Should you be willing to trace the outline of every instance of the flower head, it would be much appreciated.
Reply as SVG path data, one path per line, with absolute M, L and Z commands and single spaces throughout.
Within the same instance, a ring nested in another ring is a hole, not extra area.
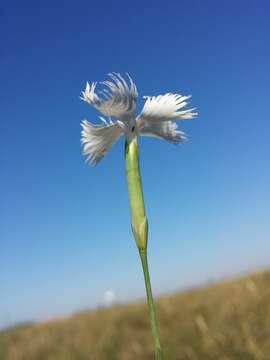
M 83 90 L 81 99 L 88 103 L 99 111 L 102 115 L 107 116 L 109 120 L 100 117 L 102 123 L 98 125 L 94 125 L 86 120 L 82 120 L 82 130 L 81 141 L 83 145 L 83 151 L 91 165 L 96 165 L 106 154 L 121 135 L 125 136 L 128 142 L 138 135 L 158 137 L 175 144 L 179 143 L 185 139 L 185 134 L 178 130 L 177 120 L 188 119 L 194 118 L 197 114 L 193 109 L 182 110 L 187 104 L 187 100 L 192 96 L 184 96 L 177 94 L 167 93 L 163 95 L 155 96 L 145 96 L 146 101 L 142 110 L 141 114 L 136 117 L 136 105 L 138 94 L 137 89 L 135 84 L 127 73 L 128 82 L 119 73 L 111 73 L 108 80 L 100 83 L 105 87 L 97 93 L 96 89 L 97 83 L 86 84 L 85 92 Z

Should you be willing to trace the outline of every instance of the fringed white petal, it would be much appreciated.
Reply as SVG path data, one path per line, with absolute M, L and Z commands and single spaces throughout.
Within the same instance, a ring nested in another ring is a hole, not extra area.
M 107 123 L 105 119 L 101 118 L 104 124 L 99 125 L 95 125 L 85 120 L 81 123 L 82 128 L 81 137 L 81 142 L 83 146 L 83 154 L 87 156 L 87 161 L 92 165 L 96 165 L 107 153 L 115 142 L 116 142 L 123 132 L 121 124 L 117 123 Z
M 192 111 L 195 109 L 179 110 L 187 106 L 187 100 L 192 96 L 184 96 L 177 94 L 167 93 L 167 94 L 154 97 L 144 97 L 146 100 L 144 107 L 141 113 L 137 118 L 137 123 L 138 133 L 141 135 L 155 136 L 166 140 L 172 143 L 178 143 L 186 139 L 185 134 L 178 130 L 175 121 L 183 119 L 192 119 L 198 114 Z
M 178 127 L 176 123 L 172 121 L 161 121 L 155 120 L 157 121 L 144 121 L 141 125 L 139 132 L 140 130 L 140 135 L 145 136 L 152 136 L 164 139 L 171 143 L 176 144 L 185 140 L 186 138 L 185 134 L 177 129 L 177 127 Z
M 136 102 L 138 95 L 135 83 L 132 80 L 128 74 L 129 84 L 119 73 L 109 73 L 110 80 L 105 81 L 100 84 L 105 85 L 105 88 L 97 94 L 96 89 L 97 83 L 88 84 L 87 82 L 85 91 L 83 91 L 81 99 L 87 102 L 98 110 L 106 116 L 110 116 L 115 117 L 121 120 L 130 117 L 131 114 L 134 114 L 136 106 Z
M 198 114 L 192 111 L 195 109 L 191 109 L 183 111 L 178 111 L 187 105 L 187 100 L 192 96 L 184 96 L 177 94 L 168 93 L 164 95 L 160 95 L 156 97 L 150 97 L 148 96 L 144 97 L 146 100 L 143 110 L 138 118 L 139 124 L 144 121 L 148 121 L 148 122 L 157 120 L 162 121 L 186 119 L 192 119 Z

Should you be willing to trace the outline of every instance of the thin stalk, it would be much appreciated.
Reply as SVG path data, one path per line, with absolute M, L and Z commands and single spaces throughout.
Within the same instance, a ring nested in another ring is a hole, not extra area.
M 150 277 L 148 268 L 147 255 L 148 227 L 148 222 L 145 213 L 144 201 L 140 171 L 139 162 L 139 155 L 137 141 L 135 137 L 131 142 L 126 142 L 125 147 L 125 155 L 126 173 L 128 188 L 130 205 L 131 215 L 131 224 L 133 233 L 139 252 L 143 269 L 146 289 L 148 308 L 149 317 L 155 350 L 155 359 L 159 360 L 163 359 L 159 337 L 159 335 L 155 311 L 155 307 L 152 294 Z
M 151 282 L 149 272 L 147 257 L 147 253 L 148 252 L 139 250 L 139 252 L 143 269 L 146 291 L 147 295 L 148 311 L 151 329 L 154 342 L 155 352 L 155 356 L 156 360 L 161 360 L 163 359 L 163 355 L 161 349 L 159 334 L 156 317 L 155 307 L 152 292 L 151 286 Z

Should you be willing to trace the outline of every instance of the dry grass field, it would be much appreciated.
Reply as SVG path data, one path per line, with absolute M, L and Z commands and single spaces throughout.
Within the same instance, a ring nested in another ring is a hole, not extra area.
M 177 294 L 162 297 L 157 300 L 157 308 L 165 359 L 180 360 L 229 360 L 270 359 L 270 270 L 262 272 L 238 279 L 225 281 Z M 51 321 L 43 324 L 23 326 L 0 332 L 0 360 L 84 360 L 88 359 L 99 360 L 145 360 L 154 358 L 150 331 L 148 323 L 146 307 L 142 302 L 124 306 L 116 306 L 75 315 L 67 319 Z

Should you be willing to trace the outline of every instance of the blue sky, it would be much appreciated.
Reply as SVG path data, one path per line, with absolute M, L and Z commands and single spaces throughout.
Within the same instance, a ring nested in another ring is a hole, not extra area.
M 120 302 L 144 296 L 144 285 L 137 252 L 131 231 L 123 157 L 123 139 L 117 143 L 103 161 L 94 169 L 86 165 L 81 153 L 80 136 L 80 121 L 84 118 L 97 122 L 99 114 L 78 98 L 87 81 L 102 81 L 108 72 L 129 72 L 137 85 L 140 96 L 176 92 L 193 95 L 191 104 L 198 108 L 199 118 L 181 123 L 181 129 L 187 133 L 189 140 L 180 146 L 174 146 L 159 140 L 144 137 L 139 140 L 144 191 L 149 224 L 149 258 L 155 294 L 171 291 L 224 276 L 268 266 L 270 262 L 270 245 L 269 206 L 270 200 L 269 139 L 270 29 L 269 24 L 270 6 L 268 1 L 217 1 L 163 2 L 66 2 L 17 2 L 2 4 L 0 25 L 1 47 L 1 107 L 0 250 L 0 327 L 21 321 L 47 318 L 102 304 L 104 291 L 112 288 Z M 140 99 L 138 106 L 139 111 L 144 101 Z

